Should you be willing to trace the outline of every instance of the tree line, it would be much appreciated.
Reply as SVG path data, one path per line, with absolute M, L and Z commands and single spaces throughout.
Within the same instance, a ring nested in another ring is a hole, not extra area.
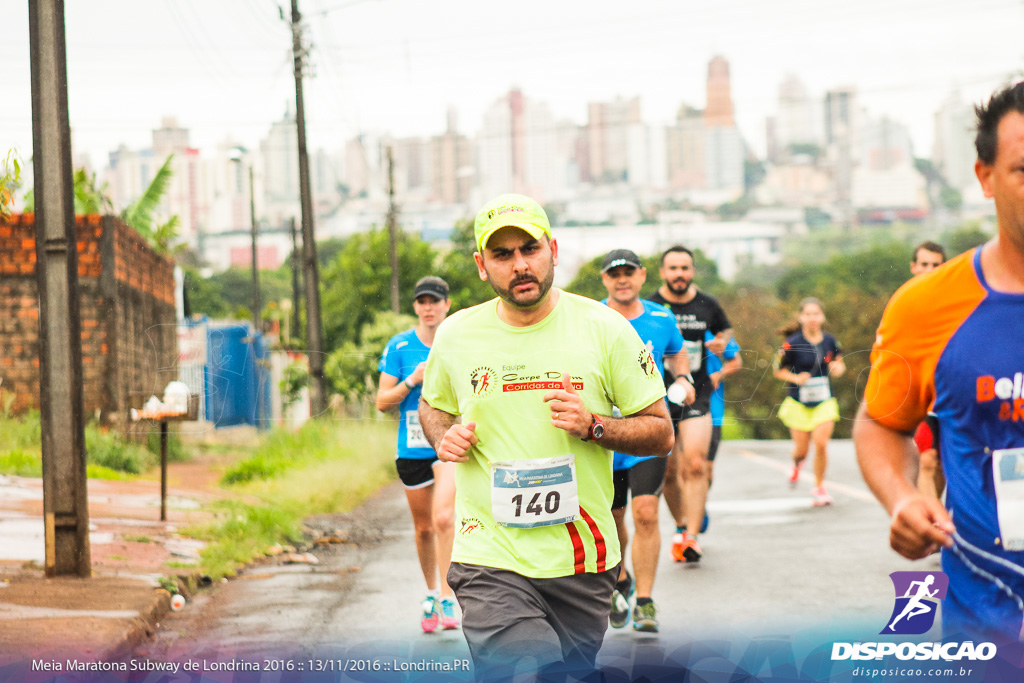
M 828 320 L 827 328 L 841 342 L 849 372 L 832 383 L 842 418 L 836 426 L 836 436 L 848 437 L 867 376 L 870 350 L 880 318 L 889 296 L 910 278 L 909 264 L 921 231 L 895 231 L 887 238 L 876 231 L 832 254 L 808 262 L 807 247 L 815 238 L 795 242 L 781 266 L 745 269 L 736 282 L 726 283 L 719 275 L 713 261 L 698 251 L 696 284 L 704 291 L 718 298 L 727 312 L 742 350 L 743 369 L 726 381 L 727 435 L 749 438 L 788 438 L 788 431 L 775 416 L 785 396 L 784 384 L 772 376 L 772 361 L 783 340 L 778 329 L 795 320 L 798 301 L 811 295 L 821 300 Z M 324 369 L 333 389 L 351 404 L 369 404 L 376 390 L 378 360 L 389 337 L 415 325 L 411 296 L 415 281 L 427 274 L 439 275 L 450 284 L 452 312 L 494 298 L 490 286 L 479 279 L 472 255 L 475 250 L 472 220 L 457 223 L 449 244 L 440 249 L 409 233 L 399 232 L 398 252 L 401 311 L 396 315 L 390 311 L 390 275 L 387 231 L 383 229 L 319 243 L 325 349 L 330 354 Z M 233 268 L 204 279 L 195 269 L 186 268 L 186 289 L 192 312 L 217 317 L 249 318 L 251 278 L 248 268 Z M 275 317 L 275 302 L 291 297 L 291 274 L 287 264 L 274 271 L 261 271 L 261 300 L 271 302 L 263 312 L 265 318 Z M 565 290 L 600 300 L 608 296 L 599 276 L 602 254 L 582 266 Z M 941 236 L 950 257 L 983 243 L 989 236 L 977 226 L 965 226 Z M 649 275 L 640 296 L 649 296 L 661 284 L 658 272 L 660 254 L 642 255 Z

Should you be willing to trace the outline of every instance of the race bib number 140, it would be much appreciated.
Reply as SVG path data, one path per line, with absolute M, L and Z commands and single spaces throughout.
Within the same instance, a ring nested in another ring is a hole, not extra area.
M 502 526 L 525 529 L 562 524 L 579 519 L 579 500 L 575 469 L 575 458 L 572 454 L 549 459 L 492 463 L 492 512 L 495 522 Z

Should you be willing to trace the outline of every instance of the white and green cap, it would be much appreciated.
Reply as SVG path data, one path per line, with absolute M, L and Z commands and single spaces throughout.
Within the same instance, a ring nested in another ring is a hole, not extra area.
M 517 194 L 504 194 L 493 199 L 484 206 L 477 215 L 475 221 L 475 236 L 479 252 L 483 252 L 487 242 L 493 233 L 502 227 L 511 226 L 522 229 L 536 239 L 545 234 L 550 238 L 551 232 L 549 220 L 543 208 L 531 198 Z

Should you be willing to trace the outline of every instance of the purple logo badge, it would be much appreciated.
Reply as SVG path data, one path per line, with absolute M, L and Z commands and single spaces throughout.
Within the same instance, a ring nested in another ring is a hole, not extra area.
M 923 571 L 900 571 L 889 574 L 895 588 L 895 605 L 885 628 L 880 633 L 885 634 L 920 635 L 928 631 L 933 625 L 939 602 L 946 597 L 948 586 L 948 577 L 944 572 L 938 571 L 929 572 Z

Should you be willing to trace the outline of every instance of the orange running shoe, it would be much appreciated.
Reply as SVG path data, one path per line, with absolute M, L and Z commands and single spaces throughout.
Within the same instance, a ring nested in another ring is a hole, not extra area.
M 672 535 L 671 553 L 672 557 L 675 562 L 684 562 L 684 557 L 683 551 L 684 547 L 684 533 L 678 530 Z

